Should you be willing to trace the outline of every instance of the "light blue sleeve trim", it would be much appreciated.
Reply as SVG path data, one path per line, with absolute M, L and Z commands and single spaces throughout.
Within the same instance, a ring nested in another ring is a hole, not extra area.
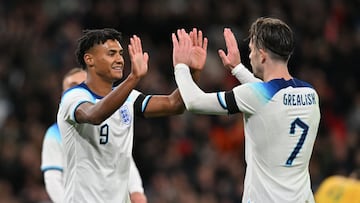
M 95 103 L 95 98 L 93 94 L 86 89 L 80 87 L 72 89 L 71 89 L 65 92 L 62 97 L 61 100 L 60 105 L 69 94 L 75 92 L 73 91 L 78 91 L 83 92 L 87 94 L 89 99 L 90 99 L 90 102 Z
M 223 95 L 225 95 L 223 93 L 225 92 L 217 92 L 217 97 L 220 104 L 222 108 L 226 110 L 227 108 L 226 102 Z
M 50 170 L 55 170 L 63 172 L 61 171 L 63 171 L 63 167 L 55 166 L 47 166 L 45 167 L 41 167 L 41 171 L 44 172 Z
M 144 112 L 147 106 L 149 101 L 152 96 L 153 95 L 147 95 L 142 103 L 142 107 L 141 111 Z

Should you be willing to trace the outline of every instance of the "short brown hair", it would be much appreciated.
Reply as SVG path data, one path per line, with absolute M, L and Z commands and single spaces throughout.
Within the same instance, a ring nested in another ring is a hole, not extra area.
M 288 25 L 279 19 L 273 18 L 269 18 L 261 17 L 256 20 L 251 26 L 249 32 L 249 38 L 254 44 L 256 48 L 261 49 L 267 49 L 273 53 L 273 57 L 287 61 L 291 55 L 293 51 L 294 47 L 294 36 L 292 31 Z

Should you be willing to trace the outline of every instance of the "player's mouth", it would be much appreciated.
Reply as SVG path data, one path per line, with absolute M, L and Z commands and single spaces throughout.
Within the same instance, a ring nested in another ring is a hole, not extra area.
M 118 71 L 122 71 L 123 69 L 123 67 L 121 66 L 116 66 L 112 67 L 112 69 Z

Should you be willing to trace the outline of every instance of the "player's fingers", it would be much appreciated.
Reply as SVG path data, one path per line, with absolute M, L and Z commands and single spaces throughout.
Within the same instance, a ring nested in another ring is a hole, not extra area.
M 207 50 L 208 42 L 208 40 L 205 36 L 204 41 L 202 47 L 204 50 Z
M 229 51 L 229 48 L 231 48 L 231 42 L 229 34 L 229 30 L 230 29 L 226 28 L 224 30 L 224 37 L 226 46 Z
M 219 48 L 218 53 L 221 59 L 225 58 L 226 56 L 225 52 L 221 49 L 220 50 Z
M 138 52 L 142 52 L 142 49 L 141 40 L 138 36 L 134 35 L 135 47 L 136 50 L 134 51 Z
M 195 46 L 196 46 L 197 42 L 196 43 L 197 38 L 196 40 L 196 35 L 195 28 L 193 28 L 193 30 L 189 33 L 190 39 L 191 37 L 192 45 Z
M 191 47 L 191 42 L 192 44 L 190 37 L 186 32 L 185 29 L 181 29 L 182 36 L 184 48 L 188 48 L 187 49 Z
M 198 35 L 197 30 L 198 29 L 194 28 L 192 30 L 192 37 L 191 35 L 192 41 L 194 46 L 198 46 L 199 42 L 198 39 Z
M 237 42 L 235 37 L 232 31 L 228 28 L 224 31 L 225 42 L 226 40 L 226 45 L 229 51 L 232 52 L 232 53 L 237 51 L 238 49 Z
M 131 61 L 133 61 L 135 56 L 134 49 L 132 45 L 128 45 L 128 49 L 130 60 Z
M 184 33 L 186 38 L 187 43 L 187 47 L 190 48 L 193 46 L 193 40 L 191 38 L 190 33 L 187 33 L 184 29 Z
M 184 38 L 183 40 L 184 37 L 183 36 L 182 29 L 178 29 L 177 32 L 178 37 L 179 41 L 178 45 L 179 43 L 179 47 L 183 47 L 184 43 Z
M 134 54 L 136 51 L 137 53 L 137 48 L 138 50 L 137 45 L 138 47 L 137 42 L 136 35 L 133 35 L 131 39 L 131 45 L 133 49 Z
M 196 33 L 198 33 L 197 38 L 198 36 L 198 41 L 197 39 L 198 44 L 197 45 L 201 47 L 203 46 L 203 34 L 201 30 L 200 30 Z
M 144 52 L 143 57 L 145 63 L 148 63 L 149 57 L 148 53 L 146 52 Z
M 134 39 L 132 38 L 130 38 L 130 43 L 128 47 L 128 51 L 131 57 L 134 53 L 133 45 L 134 43 Z
M 179 45 L 178 42 L 178 40 L 175 34 L 176 33 L 172 33 L 172 34 L 171 38 L 172 36 L 173 48 L 177 49 Z
M 221 48 L 219 51 L 218 49 L 218 53 L 222 61 L 222 62 L 224 65 L 229 64 L 229 61 L 225 53 Z

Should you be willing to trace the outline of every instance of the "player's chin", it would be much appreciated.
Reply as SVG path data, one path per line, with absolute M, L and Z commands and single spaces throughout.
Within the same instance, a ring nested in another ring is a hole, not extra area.
M 116 79 L 114 80 L 118 80 L 122 79 L 123 75 L 121 73 L 120 75 L 116 75 L 112 78 Z
M 113 78 L 117 79 L 121 79 L 123 76 L 123 71 L 122 70 L 118 70 L 114 69 L 113 68 L 112 73 Z

